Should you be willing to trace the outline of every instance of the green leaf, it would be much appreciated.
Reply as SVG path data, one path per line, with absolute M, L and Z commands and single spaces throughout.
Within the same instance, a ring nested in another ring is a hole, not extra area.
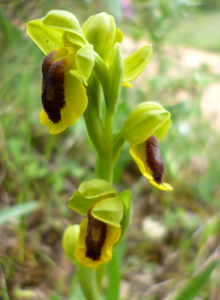
M 136 51 L 128 57 L 124 59 L 124 75 L 123 82 L 129 82 L 134 80 L 142 73 L 150 59 L 153 52 L 152 50 L 152 46 L 150 45 L 145 45 Z
M 104 61 L 108 61 L 109 56 L 113 43 L 115 36 L 115 22 L 113 17 L 105 13 L 101 13 L 90 17 L 85 23 L 83 27 L 83 32 L 88 42 L 94 46 L 94 51 L 96 51 L 101 57 Z
M 48 54 L 52 51 L 58 48 L 62 45 L 63 45 L 62 36 L 63 31 L 59 29 L 51 28 L 47 27 L 43 25 L 41 20 L 34 20 L 27 23 L 27 32 L 30 37 L 37 45 L 43 52 L 43 53 L 47 55 Z
M 71 70 L 70 73 L 79 79 L 84 81 L 84 84 L 87 85 L 87 80 L 88 80 L 90 76 L 92 71 L 95 64 L 95 59 L 92 45 L 86 45 L 77 51 L 75 58 L 76 60 L 77 70 Z
M 109 72 L 110 76 L 109 89 L 107 97 L 110 112 L 111 111 L 116 111 L 117 107 L 118 100 L 120 96 L 121 92 L 124 70 L 124 64 L 122 56 L 120 44 L 116 43 L 112 49 L 109 60 Z
M 215 260 L 210 263 L 198 273 L 198 274 L 191 278 L 191 279 L 188 283 L 172 300 L 191 300 L 195 298 L 195 297 L 199 292 L 207 281 L 213 270 L 214 270 L 218 263 L 217 260 Z
M 64 251 L 69 260 L 74 264 L 76 263 L 76 260 L 74 254 L 80 229 L 78 224 L 76 225 L 72 225 L 68 227 L 67 228 L 64 233 L 62 240 L 62 243 Z
M 101 201 L 96 204 L 92 210 L 92 214 L 95 218 L 108 224 L 116 227 L 120 227 L 120 222 L 123 216 L 123 205 L 121 200 L 119 196 L 117 197 L 111 198 L 104 200 Z
M 120 288 L 120 267 L 119 258 L 116 251 L 114 249 L 112 258 L 108 263 L 107 267 L 108 279 L 108 286 L 106 292 L 106 300 L 112 300 L 112 299 L 116 300 L 119 298 Z
M 40 206 L 39 202 L 35 201 L 30 201 L 30 202 L 18 204 L 12 206 L 0 212 L 0 225 L 1 225 L 7 222 L 8 220 L 13 219 L 29 214 L 34 211 L 40 208 Z
M 123 217 L 121 221 L 121 227 L 122 233 L 121 231 L 121 236 L 122 238 L 128 228 L 130 224 L 132 215 L 132 208 L 133 210 L 132 203 L 132 195 L 130 190 L 128 189 L 129 190 L 124 190 L 120 195 L 120 199 L 121 199 L 123 203 L 124 209 Z

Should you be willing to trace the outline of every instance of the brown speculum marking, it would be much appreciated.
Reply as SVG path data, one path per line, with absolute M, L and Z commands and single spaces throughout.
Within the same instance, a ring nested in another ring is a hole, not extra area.
M 107 225 L 103 222 L 100 221 L 96 219 L 92 216 L 91 211 L 89 211 L 88 214 L 88 219 L 89 219 L 87 231 L 86 242 L 86 257 L 88 257 L 95 261 L 99 260 L 101 256 L 101 251 L 106 239 L 107 229 Z
M 145 146 L 146 156 L 147 157 L 146 161 L 149 167 L 153 173 L 153 177 L 156 183 L 161 184 L 163 184 L 162 177 L 163 179 L 164 171 L 164 164 L 160 151 L 159 147 L 159 143 L 157 139 L 154 135 L 151 135 L 146 142 L 146 148 Z
M 64 97 L 65 97 L 64 88 L 64 73 L 66 62 L 65 58 L 54 62 L 55 50 L 45 57 L 42 66 L 42 72 L 43 76 L 42 83 L 42 94 L 41 99 L 43 107 L 49 118 L 53 123 L 58 123 L 61 119 L 61 109 L 65 106 L 65 102 Z

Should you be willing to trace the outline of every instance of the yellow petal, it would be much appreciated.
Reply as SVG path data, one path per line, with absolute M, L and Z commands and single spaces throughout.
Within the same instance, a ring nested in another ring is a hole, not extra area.
M 101 250 L 101 255 L 99 260 L 94 260 L 88 257 L 86 257 L 86 244 L 85 242 L 87 233 L 88 223 L 88 217 L 81 222 L 80 227 L 80 232 L 79 237 L 77 242 L 77 246 L 75 250 L 75 256 L 78 261 L 88 267 L 95 267 L 95 268 L 100 264 L 105 263 L 111 259 L 112 255 L 112 248 L 115 243 L 119 240 L 121 233 L 121 229 L 117 227 L 116 227 L 106 224 L 107 228 L 106 237 L 104 244 Z
M 151 184 L 161 190 L 168 191 L 174 190 L 173 189 L 170 185 L 166 183 L 161 184 L 156 183 L 153 177 L 153 173 L 149 167 L 148 167 L 146 159 L 145 146 L 145 142 L 137 145 L 135 145 L 130 147 L 129 151 L 134 160 L 138 166 L 140 171 L 148 180 Z
M 42 109 L 39 117 L 40 121 L 43 126 L 47 126 L 49 129 L 49 133 L 52 134 L 57 134 L 63 131 L 67 128 L 67 126 L 62 120 L 58 123 L 55 123 L 55 124 L 49 119 L 47 114 L 44 109 Z
M 128 82 L 124 82 L 123 81 L 122 86 L 132 88 L 133 86 Z
M 66 105 L 62 110 L 61 112 L 63 121 L 64 121 L 67 126 L 73 126 L 76 122 L 79 117 L 83 114 L 87 107 L 88 103 L 87 95 L 86 94 L 86 90 L 80 80 L 79 80 L 69 73 L 68 72 L 65 76 L 65 97 Z

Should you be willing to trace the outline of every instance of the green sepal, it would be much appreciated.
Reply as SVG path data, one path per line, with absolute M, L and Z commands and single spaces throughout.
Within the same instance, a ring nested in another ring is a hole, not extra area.
M 157 130 L 155 134 L 158 140 L 161 141 L 163 138 L 167 133 L 171 125 L 171 120 L 169 119 L 165 122 L 164 122 L 162 126 Z
M 40 19 L 34 20 L 27 23 L 27 29 L 26 27 L 27 32 L 30 37 L 37 45 L 43 52 L 46 55 L 50 53 L 52 51 L 59 48 L 59 47 L 63 45 L 62 35 L 63 31 L 62 30 L 48 27 L 47 27 L 41 23 L 43 22 Z
M 93 204 L 98 200 L 105 199 L 109 197 L 113 197 L 118 195 L 118 193 L 111 185 L 111 184 L 104 180 L 100 179 L 94 179 L 90 181 L 86 181 L 81 184 L 79 188 L 69 200 L 69 202 L 68 206 L 72 209 L 81 214 L 86 215 L 87 215 L 88 211 Z
M 131 145 L 137 145 L 142 143 L 145 141 L 153 134 L 157 137 L 157 133 L 158 131 L 158 136 L 160 140 L 163 138 L 169 128 L 170 124 L 169 120 L 170 118 L 170 113 L 161 106 L 156 102 L 145 102 L 140 104 L 132 110 L 130 114 L 126 120 L 122 125 L 121 130 L 122 134 L 126 141 Z M 164 124 L 164 129 L 162 128 Z
M 124 209 L 123 216 L 123 217 L 120 223 L 121 225 L 121 237 L 123 237 L 123 236 L 127 230 L 130 224 L 131 220 L 133 207 L 132 204 L 132 195 L 130 190 L 128 189 L 129 190 L 125 190 L 120 194 L 120 198 L 122 201 Z
M 109 60 L 109 72 L 110 76 L 109 89 L 107 97 L 109 108 L 109 110 L 115 112 L 116 110 L 118 101 L 121 91 L 123 79 L 124 69 L 124 64 L 122 56 L 120 44 L 116 43 L 112 49 Z
M 113 163 L 115 164 L 116 160 L 117 162 L 118 157 L 120 154 L 122 148 L 124 144 L 125 140 L 122 135 L 121 132 L 121 130 L 118 130 L 115 134 L 114 132 L 113 139 Z
M 102 179 L 92 179 L 94 180 L 86 181 L 84 182 L 80 185 L 79 190 L 83 195 L 84 197 L 89 198 L 97 198 L 103 196 L 109 195 L 110 194 L 117 195 L 118 193 L 111 185 L 110 183 Z
M 74 76 L 78 78 L 79 80 L 83 80 L 84 84 L 87 85 L 88 85 L 87 81 L 89 78 L 92 72 L 93 68 L 95 64 L 95 59 L 92 45 L 86 45 L 84 46 L 78 50 L 75 56 L 77 68 L 77 70 L 71 70 L 70 73 Z
M 69 202 L 68 206 L 72 209 L 78 213 L 82 214 L 83 215 L 87 215 L 89 209 L 97 200 L 97 198 L 87 198 L 82 195 L 82 193 L 81 193 L 77 190 L 69 200 Z
M 123 82 L 129 82 L 135 80 L 143 71 L 150 59 L 153 52 L 152 50 L 152 46 L 150 45 L 145 45 L 136 51 L 128 57 L 124 59 L 124 75 Z
M 59 29 L 70 33 L 70 34 L 65 37 L 72 43 L 75 44 L 82 46 L 86 44 L 87 42 L 77 19 L 72 13 L 66 11 L 60 10 L 53 10 L 49 12 L 48 12 L 46 16 L 42 19 L 42 23 L 45 25 L 50 27 Z
M 62 245 L 65 253 L 68 258 L 71 262 L 73 264 L 75 264 L 77 262 L 75 258 L 74 253 L 76 247 L 78 236 L 79 236 L 80 228 L 78 224 L 74 225 L 72 225 L 67 227 L 63 235 L 62 241 Z
M 116 227 L 121 227 L 120 222 L 123 216 L 123 204 L 119 196 L 114 197 L 106 199 L 99 202 L 95 205 L 91 212 L 93 216 L 94 217 L 99 220 L 103 222 Z
M 115 36 L 115 22 L 113 17 L 105 13 L 101 13 L 90 17 L 85 23 L 82 28 L 84 35 L 88 42 L 94 46 L 94 51 L 96 51 L 101 57 L 104 61 L 108 61 L 109 56 L 113 43 Z

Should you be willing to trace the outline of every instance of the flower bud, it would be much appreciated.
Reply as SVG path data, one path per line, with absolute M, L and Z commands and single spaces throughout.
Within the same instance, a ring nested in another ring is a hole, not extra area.
M 85 23 L 83 27 L 83 32 L 88 42 L 94 46 L 94 51 L 96 51 L 101 57 L 104 61 L 108 61 L 109 56 L 115 37 L 115 22 L 113 17 L 105 13 L 101 13 L 90 17 Z
M 159 141 L 164 137 L 168 130 L 171 124 L 170 117 L 170 113 L 157 103 L 155 102 L 145 102 L 140 104 L 132 110 L 126 121 L 122 124 L 121 131 L 124 138 L 131 145 L 137 145 L 142 143 L 145 141 L 153 134 L 157 137 Z

